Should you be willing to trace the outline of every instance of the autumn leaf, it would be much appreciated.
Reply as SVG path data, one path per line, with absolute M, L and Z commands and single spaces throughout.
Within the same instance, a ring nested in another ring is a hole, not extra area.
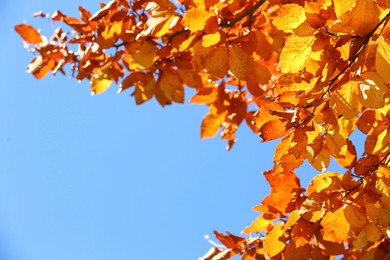
M 293 36 L 287 40 L 286 44 L 283 49 L 280 56 L 279 67 L 282 73 L 297 73 L 302 70 L 305 66 L 305 64 L 310 55 L 312 46 L 315 40 L 315 36 L 301 37 L 297 36 Z
M 376 54 L 375 64 L 377 72 L 384 81 L 385 83 L 389 83 L 390 81 L 390 74 L 387 72 L 390 71 L 390 46 L 387 42 L 382 39 L 384 38 L 379 38 L 378 41 L 378 48 Z
M 92 77 L 91 76 L 90 85 L 91 95 L 94 95 L 102 93 L 108 89 L 111 84 L 111 80 L 108 78 L 106 74 L 102 73 L 99 74 Z
M 23 40 L 31 44 L 38 44 L 42 42 L 42 40 L 41 36 L 37 30 L 33 27 L 31 25 L 25 24 L 19 24 L 14 27 L 16 32 L 23 38 Z
M 341 243 L 347 239 L 350 228 L 350 225 L 344 213 L 345 209 L 341 207 L 334 212 L 328 211 L 325 215 L 321 222 L 321 224 L 323 227 L 323 238 L 328 241 Z
M 281 223 L 276 223 L 278 224 L 275 224 L 270 232 L 269 231 L 267 235 L 265 238 L 263 243 L 264 247 L 264 251 L 271 257 L 273 257 L 280 253 L 285 247 L 286 245 L 283 240 L 283 233 L 284 233 L 280 224 Z
M 275 26 L 278 29 L 287 33 L 290 33 L 301 24 L 306 20 L 305 12 L 304 8 L 296 4 L 285 4 L 278 10 L 276 16 L 272 18 L 272 22 Z
M 56 27 L 51 36 L 43 36 L 32 26 L 25 24 L 16 25 L 15 30 L 26 43 L 26 47 L 34 56 L 27 69 L 36 79 L 44 78 L 50 71 L 53 75 L 70 73 L 77 81 L 89 81 L 92 94 L 103 93 L 113 81 L 119 85 L 118 94 L 128 89 L 137 106 L 153 98 L 162 106 L 174 103 L 185 103 L 185 92 L 192 94 L 189 103 L 208 106 L 208 111 L 200 124 L 200 135 L 202 139 L 216 136 L 220 131 L 220 138 L 226 141 L 228 151 L 241 138 L 243 121 L 263 142 L 273 140 L 276 147 L 270 169 L 262 173 L 270 187 L 270 191 L 253 210 L 261 214 L 243 231 L 249 238 L 215 232 L 216 237 L 224 245 L 210 251 L 202 259 L 229 259 L 240 253 L 242 259 L 323 259 L 334 258 L 357 259 L 384 259 L 387 252 L 390 222 L 390 172 L 387 165 L 390 161 L 390 72 L 390 51 L 389 0 L 347 0 L 291 2 L 275 1 L 238 1 L 198 0 L 173 2 L 169 0 L 133 1 L 111 0 L 93 13 L 79 6 L 80 17 L 70 17 L 58 10 L 50 16 L 37 13 L 37 17 L 47 17 Z M 298 177 L 309 176 L 312 171 L 314 175 L 305 192 Z M 338 163 L 339 172 L 324 172 L 334 162 Z M 235 213 L 233 201 L 224 215 Z M 302 165 L 306 159 L 310 167 L 302 171 Z
M 188 11 L 183 18 L 182 22 L 185 27 L 188 27 L 189 30 L 195 32 L 195 31 L 199 31 L 204 29 L 207 21 L 211 16 L 207 10 L 200 8 L 194 8 L 189 10 Z

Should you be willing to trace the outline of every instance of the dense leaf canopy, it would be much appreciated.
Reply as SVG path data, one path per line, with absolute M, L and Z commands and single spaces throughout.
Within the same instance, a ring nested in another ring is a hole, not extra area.
M 390 2 L 383 0 L 323 0 L 319 1 L 247 0 L 184 0 L 172 2 L 168 0 L 140 1 L 112 0 L 93 13 L 79 6 L 80 18 L 70 17 L 58 10 L 50 16 L 42 12 L 34 14 L 67 27 L 57 27 L 51 37 L 42 36 L 34 27 L 26 24 L 15 25 L 15 29 L 27 44 L 27 49 L 36 53 L 27 70 L 39 79 L 50 73 L 65 73 L 65 68 L 69 63 L 72 76 L 77 80 L 89 80 L 92 94 L 101 94 L 114 82 L 119 84 L 119 92 L 130 91 L 137 105 L 154 98 L 163 106 L 173 103 L 183 103 L 185 99 L 185 88 L 194 88 L 196 93 L 190 98 L 190 103 L 203 104 L 210 107 L 200 126 L 202 138 L 214 137 L 220 131 L 222 139 L 227 140 L 229 149 L 234 145 L 236 129 L 244 122 L 264 141 L 280 139 L 275 151 L 273 168 L 263 173 L 271 188 L 270 193 L 254 210 L 260 214 L 243 232 L 245 237 L 214 232 L 223 245 L 211 249 L 202 259 L 227 259 L 240 253 L 242 259 L 328 259 L 340 254 L 346 259 L 383 259 L 390 254 L 390 137 L 390 25 Z M 306 161 L 318 172 L 307 188 L 302 188 L 294 171 Z M 350 135 L 359 130 L 365 137 L 363 154 L 358 154 Z M 344 169 L 342 173 L 326 171 L 332 157 Z

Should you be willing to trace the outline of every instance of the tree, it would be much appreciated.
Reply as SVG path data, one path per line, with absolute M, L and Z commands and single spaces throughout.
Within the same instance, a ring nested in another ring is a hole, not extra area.
M 67 25 L 68 31 L 58 27 L 49 39 L 27 24 L 16 25 L 15 29 L 36 55 L 26 70 L 40 80 L 50 72 L 65 74 L 65 67 L 68 63 L 73 77 L 78 80 L 89 80 L 92 94 L 101 94 L 114 82 L 119 84 L 119 93 L 130 89 L 137 105 L 154 98 L 163 106 L 173 103 L 184 103 L 185 86 L 196 90 L 189 103 L 206 104 L 210 108 L 200 125 L 201 138 L 215 137 L 221 128 L 221 137 L 228 142 L 227 149 L 231 149 L 235 141 L 235 132 L 243 121 L 265 142 L 280 139 L 275 151 L 273 168 L 263 174 L 271 187 L 270 193 L 254 210 L 261 214 L 243 232 L 247 237 L 213 232 L 225 247 L 214 247 L 201 259 L 227 259 L 241 253 L 241 259 L 327 259 L 339 255 L 346 259 L 383 259 L 390 254 L 390 137 L 390 25 L 390 2 L 381 0 L 341 0 L 301 1 L 264 0 L 254 1 L 181 0 L 172 2 L 168 0 L 143 1 L 112 0 L 93 14 L 79 5 L 80 18 L 70 17 L 57 10 L 50 18 L 42 12 L 34 15 Z M 306 189 L 302 188 L 294 171 L 306 161 L 318 172 Z M 358 130 L 365 135 L 364 151 L 359 157 L 350 136 Z M 332 158 L 344 169 L 343 173 L 325 172 Z

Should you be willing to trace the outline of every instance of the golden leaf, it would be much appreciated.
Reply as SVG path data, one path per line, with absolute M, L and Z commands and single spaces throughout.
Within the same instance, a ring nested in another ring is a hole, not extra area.
M 107 90 L 111 83 L 111 79 L 109 79 L 105 73 L 101 73 L 90 78 L 90 85 L 91 95 L 94 95 L 99 94 Z
M 243 232 L 244 234 L 248 235 L 251 233 L 258 232 L 262 232 L 266 231 L 273 221 L 272 217 L 270 217 L 270 215 L 263 214 L 259 216 L 251 223 L 251 225 L 250 226 L 245 228 Z
M 238 45 L 233 45 L 233 47 L 230 52 L 230 71 L 233 75 L 239 79 L 244 80 L 247 78 L 248 73 L 252 70 L 253 64 L 253 59 Z
M 284 249 L 286 245 L 283 240 L 284 233 L 280 223 L 278 223 L 273 226 L 272 230 L 268 232 L 263 241 L 264 250 L 270 258 L 271 257 L 275 256 L 280 253 Z
M 209 113 L 203 118 L 201 126 L 201 139 L 214 137 L 218 132 L 219 128 L 222 124 L 225 119 L 227 112 L 228 111 L 218 111 L 218 110 L 215 106 L 211 105 Z
M 309 57 L 311 52 L 311 48 L 315 40 L 314 36 L 303 37 L 293 36 L 287 40 L 286 44 L 283 49 L 280 56 L 279 68 L 282 73 L 297 73 L 302 70 L 305 66 L 306 62 Z
M 334 103 L 336 111 L 340 114 L 346 119 L 351 119 L 357 116 L 361 111 L 362 106 L 359 100 L 359 90 L 358 81 L 350 80 L 345 84 L 341 86 L 341 88 L 333 92 L 330 100 Z
M 323 138 L 324 137 L 319 135 L 318 137 L 314 139 L 313 143 L 309 144 L 306 148 L 307 154 L 307 158 L 310 164 L 316 169 L 322 172 L 324 172 L 327 168 L 330 162 L 330 155 L 329 151 L 324 142 Z
M 377 73 L 381 76 L 385 83 L 390 83 L 390 72 L 389 74 L 390 68 L 390 47 L 388 43 L 382 38 L 380 37 L 378 41 L 378 48 L 376 53 L 376 57 L 375 64 Z
M 275 26 L 278 29 L 287 33 L 290 33 L 301 24 L 306 20 L 305 11 L 303 7 L 296 4 L 285 4 L 277 11 L 277 15 L 276 16 L 272 18 L 272 22 Z
M 202 45 L 205 47 L 209 47 L 215 45 L 220 42 L 221 38 L 220 32 L 218 30 L 218 32 L 210 34 L 206 34 L 202 36 Z
M 184 88 L 179 76 L 177 72 L 168 68 L 160 73 L 160 76 L 157 83 L 158 87 L 164 94 L 166 98 L 170 101 L 178 102 L 179 103 L 183 103 L 184 101 Z
M 194 32 L 204 30 L 207 20 L 212 16 L 209 12 L 204 9 L 200 8 L 192 8 L 186 12 L 182 21 L 183 25 L 188 28 L 191 32 Z
M 387 90 L 387 87 L 383 80 L 377 73 L 373 72 L 366 72 L 361 75 L 364 81 L 359 84 L 359 91 L 360 89 L 359 95 L 361 103 L 364 107 L 373 109 L 382 108 L 385 104 L 385 100 L 384 95 Z
M 221 47 L 216 48 L 212 53 L 205 58 L 205 67 L 207 70 L 207 72 L 213 75 L 217 78 L 223 78 L 228 73 L 229 67 L 229 54 L 226 48 L 226 47 L 221 46 Z
M 133 54 L 130 60 L 129 67 L 130 70 L 145 69 L 149 68 L 154 65 L 154 62 L 156 58 L 157 60 L 156 53 L 158 49 L 155 44 L 152 43 L 148 41 L 146 41 L 141 44 L 137 42 L 133 44 L 128 47 L 128 50 L 132 52 Z
M 339 17 L 351 9 L 355 4 L 356 0 L 333 0 L 333 1 L 335 8 L 335 12 L 337 16 L 338 17 Z
M 333 212 L 329 211 L 326 213 L 321 222 L 321 224 L 323 228 L 323 238 L 328 241 L 340 243 L 344 241 L 348 238 L 348 234 L 350 229 L 350 225 L 344 213 L 344 207 L 340 207 L 340 208 Z

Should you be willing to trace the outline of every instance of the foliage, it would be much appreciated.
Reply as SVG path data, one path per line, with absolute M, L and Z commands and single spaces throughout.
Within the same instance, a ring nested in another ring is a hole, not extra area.
M 210 107 L 201 124 L 201 138 L 213 137 L 221 130 L 221 138 L 228 141 L 228 150 L 235 143 L 235 131 L 243 121 L 264 141 L 280 139 L 274 155 L 274 167 L 263 174 L 271 187 L 270 193 L 254 210 L 261 214 L 243 231 L 248 237 L 214 233 L 224 246 L 211 249 L 202 259 L 226 259 L 238 254 L 244 259 L 328 259 L 340 254 L 344 259 L 383 259 L 390 254 L 390 136 L 390 51 L 389 0 L 322 0 L 318 1 L 252 0 L 183 0 L 173 3 L 168 0 L 144 1 L 111 0 L 108 4 L 101 4 L 100 10 L 93 14 L 79 5 L 80 18 L 70 17 L 57 10 L 50 18 L 41 12 L 35 15 L 68 25 L 71 30 L 67 32 L 59 26 L 48 40 L 28 24 L 16 25 L 15 29 L 36 55 L 26 70 L 39 79 L 50 73 L 65 72 L 64 66 L 69 64 L 74 78 L 78 80 L 88 80 L 93 94 L 104 93 L 112 81 L 120 84 L 119 93 L 130 89 L 137 105 L 154 97 L 162 106 L 184 102 L 185 87 L 194 88 L 196 92 L 189 103 L 204 104 Z M 301 166 L 306 159 L 318 173 L 305 190 L 293 170 Z M 358 156 L 350 135 L 358 130 L 366 136 L 363 155 Z M 326 172 L 331 157 L 344 169 L 344 173 Z

